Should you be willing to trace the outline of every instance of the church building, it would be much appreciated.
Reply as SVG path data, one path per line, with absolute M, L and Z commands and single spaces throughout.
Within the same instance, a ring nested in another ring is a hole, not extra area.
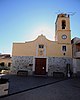
M 41 35 L 37 37 L 38 38 L 33 41 L 26 42 L 22 43 L 13 43 L 12 54 L 12 65 L 11 72 L 15 74 L 17 74 L 17 72 L 21 70 L 29 72 L 28 73 L 28 75 L 42 75 L 53 76 L 53 73 L 56 72 L 60 72 L 64 73 L 65 76 L 67 71 L 66 67 L 69 63 L 70 67 L 71 70 L 72 68 L 72 50 L 71 37 L 70 22 L 70 18 L 68 14 L 58 14 L 57 17 L 55 24 L 55 41 L 48 40 L 45 36 L 41 34 Z

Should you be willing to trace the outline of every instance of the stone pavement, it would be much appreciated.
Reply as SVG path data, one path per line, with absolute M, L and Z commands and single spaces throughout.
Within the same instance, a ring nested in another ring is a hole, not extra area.
M 2 77 L 10 79 L 9 80 L 10 85 L 9 86 L 9 94 L 12 94 L 20 92 L 25 91 L 29 89 L 41 86 L 52 83 L 62 80 L 64 79 L 54 79 L 53 77 L 41 76 L 32 76 L 28 77 L 30 76 L 27 77 L 14 75 L 7 75 Z
M 46 77 L 39 77 L 41 78 L 35 77 L 37 78 L 31 77 L 27 77 L 28 79 L 27 81 L 23 81 L 26 83 L 24 84 L 28 84 L 26 82 L 28 82 L 29 81 L 31 85 L 31 83 L 32 83 L 36 85 L 38 84 L 39 85 L 43 83 L 53 82 L 52 84 L 48 84 L 41 87 L 36 88 L 26 91 L 25 91 L 18 93 L 8 96 L 1 98 L 0 99 L 1 100 L 16 100 L 14 99 L 23 100 L 80 100 L 80 78 L 69 79 L 67 80 L 59 81 L 61 82 L 54 80 L 56 79 L 50 78 L 50 79 Z M 19 85 L 22 89 L 23 88 L 22 83 L 24 83 L 19 79 L 22 77 L 18 77 L 16 78 L 20 78 L 18 79 L 15 78 L 17 77 L 15 76 L 8 76 L 13 78 L 10 79 L 14 80 L 13 79 L 15 80 L 13 84 L 16 83 L 16 84 L 12 86 L 18 85 L 15 87 L 13 88 L 16 88 L 18 86 L 17 90 L 19 87 Z M 16 81 L 20 81 L 19 82 L 21 81 L 21 82 L 20 84 Z M 26 79 L 26 77 L 22 79 L 27 80 Z M 23 86 L 26 88 L 25 86 L 27 85 Z M 36 79 L 36 83 L 35 81 Z M 29 86 L 28 88 L 30 88 Z

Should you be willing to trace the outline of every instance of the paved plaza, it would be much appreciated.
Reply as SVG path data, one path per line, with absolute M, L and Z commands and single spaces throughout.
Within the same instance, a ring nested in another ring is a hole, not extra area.
M 9 91 L 9 95 L 4 97 L 0 98 L 0 100 L 16 100 L 14 99 L 23 100 L 80 100 L 80 78 L 64 79 L 55 79 L 52 77 L 27 77 L 13 76 L 9 75 L 11 76 L 3 76 L 9 78 L 10 84 Z
M 9 94 L 14 94 L 20 92 L 21 92 L 34 88 L 42 87 L 42 86 L 55 83 L 56 82 L 64 80 L 66 78 L 62 79 L 58 78 L 59 79 L 54 79 L 53 77 L 41 76 L 28 76 L 28 77 L 13 75 L 7 75 L 2 77 L 5 78 L 9 79 L 9 84 L 10 82 L 9 87 Z

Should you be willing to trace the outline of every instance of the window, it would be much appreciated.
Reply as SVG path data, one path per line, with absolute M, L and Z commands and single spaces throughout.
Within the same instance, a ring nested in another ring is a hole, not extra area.
M 44 45 L 39 45 L 39 48 L 44 48 Z
M 55 23 L 55 30 L 57 30 L 57 23 Z
M 5 64 L 6 63 L 2 62 L 1 61 L 0 66 L 5 66 Z
M 10 61 L 8 64 L 8 67 L 12 66 L 11 65 Z
M 65 53 L 62 54 L 65 56 Z
M 65 29 L 66 25 L 66 21 L 64 20 L 62 20 L 62 29 Z
M 62 46 L 62 51 L 66 51 L 66 46 Z

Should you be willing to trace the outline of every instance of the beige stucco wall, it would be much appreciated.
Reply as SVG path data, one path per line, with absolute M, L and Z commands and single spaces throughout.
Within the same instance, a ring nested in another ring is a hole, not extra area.
M 36 56 L 36 53 L 40 51 L 39 50 L 38 46 L 39 44 L 43 44 L 44 45 L 46 50 L 45 49 L 46 55 L 43 56 L 54 57 L 64 57 L 63 53 L 64 53 L 62 50 L 62 48 L 61 50 L 62 46 L 67 46 L 67 51 L 65 53 L 66 54 L 65 57 L 72 57 L 72 45 L 70 44 L 60 44 L 57 42 L 48 40 L 47 38 L 46 40 L 46 37 L 42 35 L 40 35 L 37 39 L 31 42 L 19 43 L 13 43 L 12 56 Z
M 69 17 L 64 16 L 66 17 L 61 17 L 59 16 L 56 21 L 57 26 L 57 30 L 61 30 L 62 29 L 62 25 L 61 21 L 64 20 L 66 21 L 66 30 L 70 30 L 70 21 Z
M 58 30 L 56 34 L 57 35 L 56 39 L 57 37 L 58 43 L 69 43 L 70 45 L 71 41 L 71 35 L 70 30 L 62 30 L 64 31 Z M 66 35 L 68 37 L 64 40 L 63 38 L 62 40 L 62 35 Z
M 66 44 L 58 44 L 56 43 L 51 46 L 48 46 L 47 50 L 48 52 L 47 51 L 47 56 L 60 57 L 72 57 L 72 46 L 69 44 L 70 45 Z M 62 50 L 62 46 L 66 46 L 67 48 L 66 52 L 63 52 Z M 62 54 L 65 53 L 65 56 Z
M 64 14 L 60 14 L 57 18 L 55 25 L 56 25 L 55 34 L 55 38 L 58 43 L 71 43 L 71 35 L 70 24 L 70 20 L 69 16 Z M 66 25 L 65 29 L 62 29 L 62 23 L 63 19 L 66 23 Z M 63 38 L 62 40 L 62 35 L 66 35 L 68 37 L 64 40 Z M 64 15 L 64 17 L 61 16 Z
M 1 58 L 0 59 L 0 63 L 4 62 L 5 66 L 8 66 L 8 63 L 12 63 L 12 62 L 11 58 L 3 58 L 5 59 Z
M 46 37 L 42 35 L 38 36 L 39 37 L 35 40 L 30 42 L 20 43 L 13 43 L 12 56 L 44 56 L 53 57 L 72 57 L 72 52 L 71 37 L 70 22 L 70 20 L 69 15 L 65 14 L 59 14 L 57 17 L 56 23 L 54 24 L 58 27 L 55 29 L 55 35 L 56 41 L 51 41 L 47 39 L 46 38 Z M 65 29 L 62 29 L 62 21 L 65 20 L 66 24 L 66 25 Z M 67 48 L 66 52 L 63 52 L 62 50 L 62 46 L 66 46 Z M 37 46 L 41 44 L 44 45 L 44 49 L 42 50 Z M 67 37 L 66 39 L 62 39 L 62 35 L 66 35 Z M 40 52 L 43 52 L 43 54 L 41 55 L 40 54 Z M 62 54 L 65 53 L 65 55 Z

